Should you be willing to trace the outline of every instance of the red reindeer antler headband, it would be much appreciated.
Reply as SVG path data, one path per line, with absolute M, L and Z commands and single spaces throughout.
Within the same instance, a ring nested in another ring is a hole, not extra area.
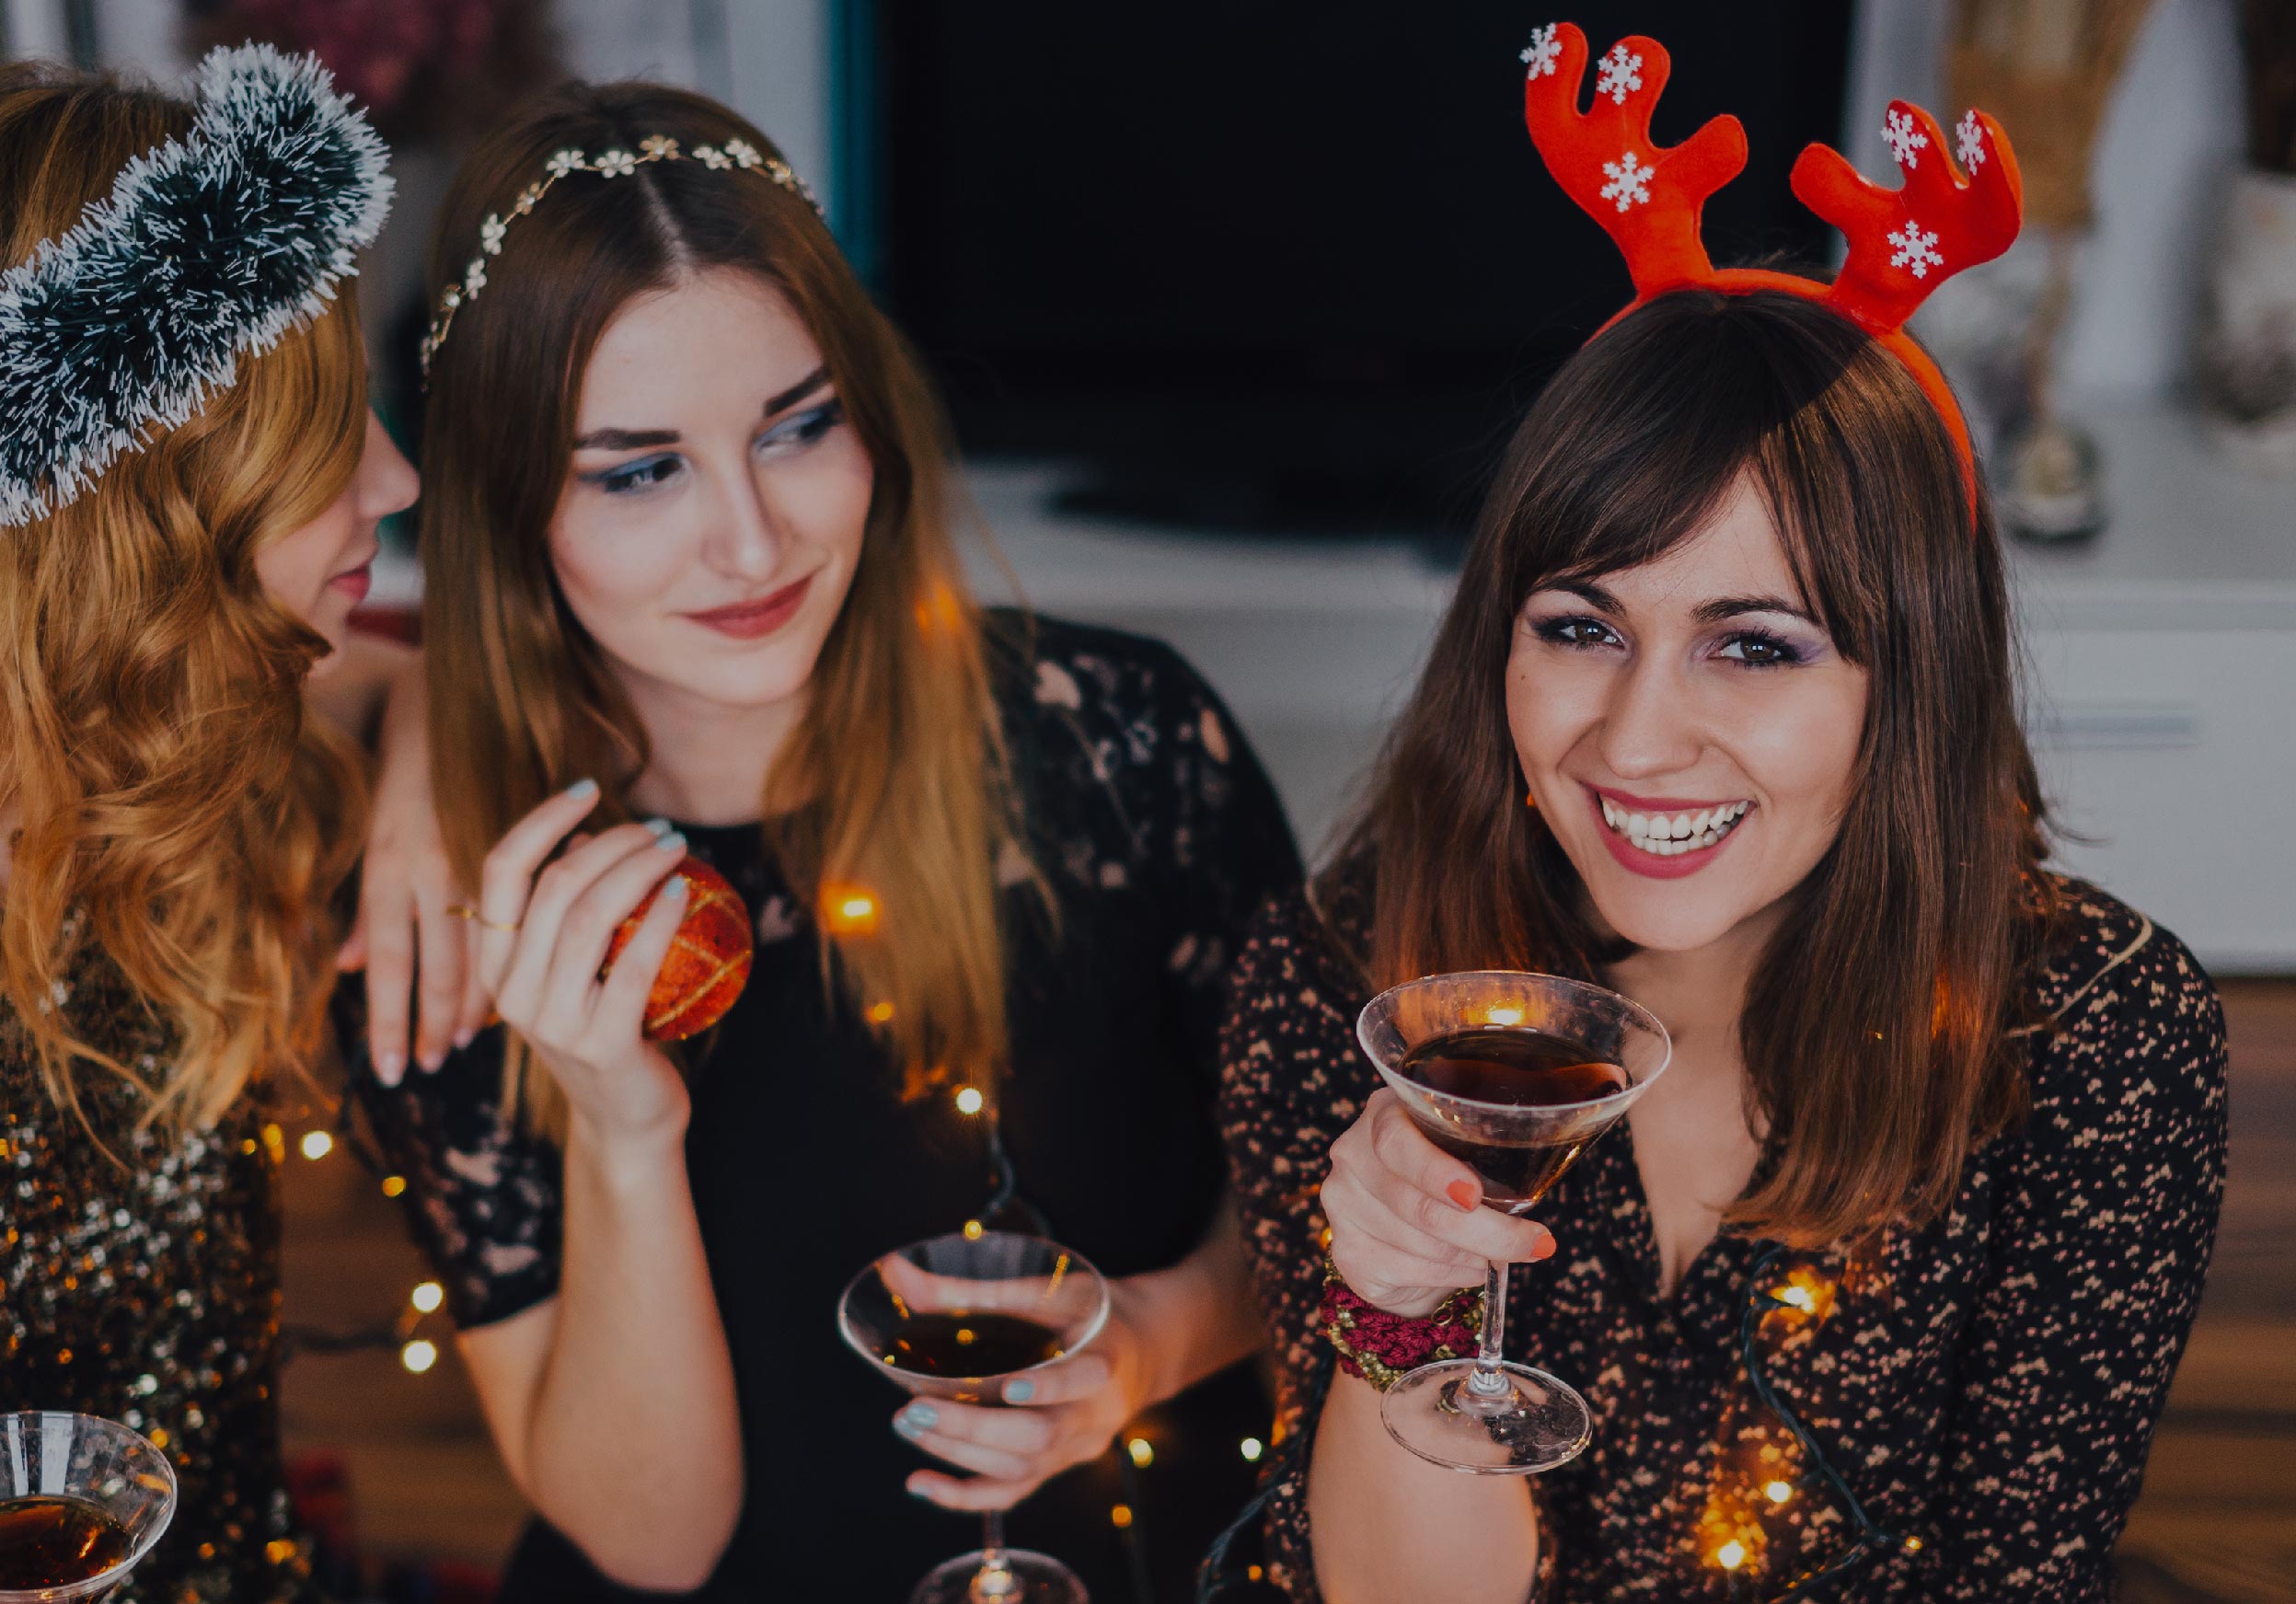
M 1806 148 L 1791 171 L 1792 190 L 1813 212 L 1840 229 L 1849 241 L 1845 265 L 1831 285 L 1773 271 L 1713 268 L 1700 236 L 1702 203 L 1743 169 L 1748 147 L 1736 117 L 1717 116 L 1679 144 L 1663 149 L 1650 140 L 1650 119 L 1670 72 L 1667 52 L 1648 37 L 1626 37 L 1601 58 L 1590 110 L 1576 109 L 1589 51 L 1584 32 L 1567 21 L 1538 29 L 1526 52 L 1525 122 L 1543 160 L 1562 188 L 1610 234 L 1625 259 L 1637 294 L 1620 317 L 1670 290 L 1697 286 L 1731 294 L 1774 289 L 1827 306 L 1859 325 L 1899 359 L 1929 395 L 1956 442 L 1972 509 L 1976 504 L 1976 469 L 1967 427 L 1944 374 L 1902 327 L 1928 294 L 1953 273 L 2001 255 L 2019 232 L 2022 187 L 2011 144 L 1994 119 L 1972 109 L 1956 126 L 1958 177 L 1938 122 L 1919 107 L 1893 100 L 1885 130 L 1905 179 L 1894 191 L 1867 181 L 1837 151 L 1819 144 Z

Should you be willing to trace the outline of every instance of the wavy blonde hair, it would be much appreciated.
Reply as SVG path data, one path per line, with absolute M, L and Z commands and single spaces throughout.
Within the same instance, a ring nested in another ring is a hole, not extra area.
M 327 904 L 351 867 L 363 786 L 348 749 L 304 716 L 302 686 L 327 642 L 266 595 L 254 566 L 259 550 L 323 514 L 351 482 L 365 439 L 365 368 L 354 300 L 346 293 L 326 314 L 242 364 L 237 382 L 195 417 L 121 457 L 72 504 L 0 537 L 0 806 L 17 809 L 20 827 L 0 916 L 0 989 L 36 1048 L 45 1086 L 60 1106 L 81 1114 L 81 1067 L 124 1077 L 144 1099 L 139 1124 L 175 1132 L 214 1123 L 258 1074 L 306 1065 L 320 1034 L 333 947 Z M 0 265 L 15 265 L 72 225 L 131 158 L 190 130 L 192 108 L 161 93 L 36 63 L 0 67 Z M 64 975 L 90 945 L 110 960 L 177 1038 L 171 1065 L 156 1079 L 113 1060 L 57 1006 Z
M 598 820 L 628 818 L 622 790 L 646 767 L 647 735 L 604 659 L 559 594 L 546 539 L 566 479 L 585 366 L 601 333 L 629 299 L 709 267 L 750 272 L 782 294 L 810 331 L 876 474 L 861 555 L 845 606 L 825 640 L 801 721 L 774 764 L 761 802 L 767 845 L 791 887 L 821 907 L 826 978 L 875 1033 L 912 1096 L 957 1077 L 988 1085 L 1009 1044 L 998 866 L 1036 884 L 1021 846 L 990 678 L 991 640 L 965 584 L 950 523 L 949 444 L 936 399 L 898 333 L 877 310 L 807 202 L 760 178 L 687 162 L 646 165 L 630 177 L 561 184 L 518 225 L 484 298 L 463 306 L 433 368 L 422 459 L 431 744 L 450 854 L 467 884 L 507 827 L 569 781 L 594 775 L 606 785 Z M 766 135 L 713 100 L 658 85 L 571 85 L 531 98 L 476 145 L 457 175 L 442 212 L 428 283 L 433 300 L 461 274 L 482 227 L 562 149 L 634 148 L 648 134 L 674 137 L 686 148 L 740 139 L 777 155 Z M 563 1096 L 514 1040 L 505 1059 L 508 1089 L 540 1129 L 563 1132 Z M 836 907 L 861 892 L 882 916 L 840 920 Z

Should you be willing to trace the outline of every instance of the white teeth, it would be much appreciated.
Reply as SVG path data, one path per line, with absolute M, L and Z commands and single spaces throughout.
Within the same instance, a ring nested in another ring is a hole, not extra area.
M 1605 797 L 1601 799 L 1603 819 L 1611 829 L 1626 837 L 1638 848 L 1657 856 L 1669 857 L 1713 848 L 1727 836 L 1751 808 L 1748 801 L 1698 811 L 1650 815 L 1627 811 Z

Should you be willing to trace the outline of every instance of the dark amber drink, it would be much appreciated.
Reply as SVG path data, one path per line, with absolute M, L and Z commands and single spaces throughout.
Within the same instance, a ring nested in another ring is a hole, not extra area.
M 1003 1376 L 1058 1358 L 1065 1353 L 1060 1334 L 1053 1326 L 1027 1318 L 1001 1312 L 940 1311 L 916 1313 L 893 1331 L 883 1355 L 884 1362 L 897 1368 L 943 1378 L 981 1378 Z
M 76 1497 L 34 1496 L 0 1501 L 0 1591 L 33 1591 L 84 1583 L 128 1559 L 132 1546 L 128 1531 L 101 1508 Z
M 1552 1107 L 1594 1102 L 1626 1091 L 1632 1081 L 1622 1067 L 1604 1061 L 1580 1044 L 1534 1031 L 1515 1027 L 1492 1026 L 1459 1031 L 1430 1038 L 1404 1054 L 1396 1067 L 1397 1073 L 1444 1095 L 1511 1107 Z M 1590 1139 L 1583 1135 L 1563 1142 L 1499 1143 L 1470 1137 L 1424 1122 L 1421 1128 L 1439 1147 L 1474 1167 L 1484 1183 L 1484 1206 L 1511 1214 L 1524 1213 L 1536 1204 L 1579 1157 Z

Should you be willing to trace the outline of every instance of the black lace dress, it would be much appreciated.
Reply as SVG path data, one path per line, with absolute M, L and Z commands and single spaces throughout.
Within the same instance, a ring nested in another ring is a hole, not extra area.
M 2112 1595 L 2111 1550 L 2135 1498 L 2151 1436 L 2196 1310 L 2213 1240 L 2225 1160 L 2225 1041 L 2214 987 L 2176 939 L 2092 886 L 2065 881 L 2066 920 L 2030 995 L 2029 1118 L 1977 1152 L 1946 1214 L 1925 1228 L 1889 1230 L 1878 1253 L 1852 1266 L 1840 1251 L 1786 1257 L 1748 1287 L 1759 1244 L 1726 1231 L 1697 1257 L 1667 1296 L 1629 1123 L 1615 1128 L 1550 1194 L 1537 1215 L 1559 1240 L 1556 1256 L 1514 1275 L 1506 1328 L 1508 1354 L 1554 1371 L 1584 1392 L 1596 1417 L 1591 1448 L 1534 1484 L 1544 1537 L 1539 1598 L 1568 1604 L 1639 1599 L 1753 1604 L 1843 1553 L 1854 1535 L 1842 1506 L 1808 1474 L 1800 1448 L 1748 1387 L 1739 1337 L 1748 1291 L 1801 1285 L 1811 1306 L 1764 1314 L 1758 1337 L 1767 1375 L 1878 1527 L 1916 1541 L 1819 1596 L 1875 1602 L 2104 1604 Z M 1244 952 L 1225 1036 L 1222 1118 L 1265 1313 L 1278 1354 L 1286 1447 L 1262 1523 L 1266 1569 L 1298 1600 L 1316 1598 L 1302 1453 L 1332 1355 L 1315 1322 L 1323 1277 L 1319 1189 L 1331 1147 L 1378 1084 L 1352 1033 L 1368 989 L 1297 895 L 1268 910 Z M 1361 938 L 1344 895 L 1332 918 L 1351 947 Z
M 56 1107 L 41 1080 L 32 1044 L 13 1010 L 0 1003 L 0 1410 L 40 1409 L 94 1414 L 137 1428 L 171 1459 L 179 1479 L 179 1507 L 168 1529 L 115 1600 L 117 1604 L 272 1604 L 309 1596 L 309 1545 L 291 1524 L 280 1456 L 278 1403 L 281 1216 L 277 1187 L 284 1139 L 260 1090 L 243 1097 L 218 1125 L 172 1140 L 136 1129 L 144 1098 L 107 1071 L 83 1068 L 77 1085 L 87 1125 Z M 102 954 L 82 946 L 54 999 L 80 1036 L 156 1087 L 170 1068 L 171 1034 Z
M 1267 894 L 1297 884 L 1299 864 L 1273 790 L 1225 711 L 1204 683 L 1166 647 L 1119 634 L 1041 621 L 1030 653 L 1010 615 L 998 617 L 998 691 L 1037 867 L 1053 883 L 1059 931 L 1017 917 L 1010 982 L 1014 1059 L 1006 1083 L 1003 1133 L 1021 1193 L 1060 1238 L 1114 1276 L 1167 1266 L 1186 1256 L 1206 1232 L 1223 1183 L 1215 1118 L 1217 1025 L 1244 923 Z M 833 1319 L 840 1289 L 872 1257 L 903 1242 L 959 1229 L 991 1195 L 986 1131 L 943 1096 L 910 1102 L 861 1021 L 825 998 L 815 926 L 765 857 L 756 829 L 685 826 L 693 850 L 729 875 L 757 917 L 753 978 L 694 1072 L 688 1171 L 741 1397 L 749 1495 L 736 1537 L 705 1598 L 900 1599 L 932 1565 L 978 1543 L 978 1521 L 906 1496 L 903 1481 L 928 1460 L 888 1428 L 900 1397 L 841 1344 Z M 395 1092 L 358 1077 L 386 1153 L 408 1179 L 410 1218 L 466 1329 L 502 1320 L 555 1293 L 561 1218 L 557 1153 L 505 1118 L 497 1098 L 500 1044 L 491 1032 L 433 1077 L 415 1073 Z M 1010 1541 L 1055 1552 L 1081 1573 L 1100 1604 L 1185 1597 L 1191 1568 L 1252 1487 L 1241 1439 L 1266 1434 L 1271 1411 L 1250 1367 L 1238 1367 L 1157 1410 L 1140 1429 L 1155 1448 L 1146 1469 L 1115 1453 L 1056 1479 L 1010 1517 Z M 558 1534 L 537 1528 L 514 1561 L 506 1598 L 617 1598 Z

